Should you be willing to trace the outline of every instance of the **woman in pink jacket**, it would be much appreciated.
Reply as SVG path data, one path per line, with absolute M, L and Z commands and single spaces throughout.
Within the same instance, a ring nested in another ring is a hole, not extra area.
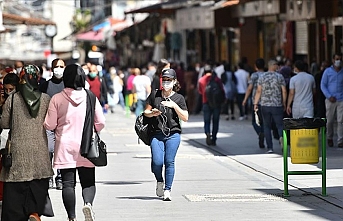
M 63 91 L 53 96 L 50 102 L 44 125 L 47 130 L 54 130 L 56 138 L 55 147 L 55 154 L 53 163 L 53 167 L 61 171 L 63 185 L 62 194 L 63 202 L 68 215 L 68 220 L 76 220 L 75 204 L 76 204 L 75 196 L 76 174 L 77 169 L 82 189 L 82 194 L 84 203 L 83 212 L 87 221 L 94 221 L 94 215 L 92 206 L 95 195 L 95 166 L 87 159 L 80 155 L 80 147 L 86 111 L 87 99 L 87 95 L 84 89 L 85 83 L 85 74 L 82 68 L 75 64 L 66 66 L 63 75 L 64 88 Z M 98 132 L 104 128 L 105 118 L 99 101 L 97 101 L 95 109 L 94 124 L 95 128 Z

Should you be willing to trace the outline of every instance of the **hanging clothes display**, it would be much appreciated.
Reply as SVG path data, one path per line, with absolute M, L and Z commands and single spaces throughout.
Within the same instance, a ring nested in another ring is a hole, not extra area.
M 164 39 L 164 35 L 160 33 L 160 34 L 155 35 L 154 39 L 155 43 L 153 55 L 152 60 L 157 63 L 159 60 L 165 57 L 164 52 L 165 52 Z

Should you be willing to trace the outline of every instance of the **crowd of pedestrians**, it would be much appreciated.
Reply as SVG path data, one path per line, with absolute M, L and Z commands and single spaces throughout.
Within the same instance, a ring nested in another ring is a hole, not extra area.
M 0 111 L 2 115 L 0 125 L 2 130 L 11 128 L 11 133 L 13 164 L 10 168 L 1 168 L 0 179 L 0 200 L 2 200 L 2 220 L 39 220 L 41 216 L 54 216 L 48 192 L 49 187 L 62 191 L 62 200 L 69 220 L 76 220 L 75 200 L 76 171 L 81 184 L 85 219 L 91 221 L 95 219 L 92 207 L 95 195 L 95 166 L 80 154 L 83 123 L 85 118 L 87 90 L 91 91 L 97 98 L 94 121 L 95 130 L 99 132 L 105 125 L 104 114 L 114 113 L 116 105 L 120 106 L 125 114 L 137 117 L 143 114 L 148 120 L 151 131 L 151 170 L 156 180 L 156 195 L 167 201 L 171 201 L 171 191 L 175 170 L 175 159 L 181 138 L 181 121 L 187 121 L 190 115 L 203 114 L 205 143 L 209 146 L 216 146 L 220 120 L 241 121 L 251 118 L 252 125 L 257 135 L 257 147 L 262 148 L 267 147 L 267 153 L 274 153 L 273 138 L 277 139 L 282 146 L 283 128 L 283 117 L 310 118 L 316 117 L 327 118 L 327 140 L 329 148 L 334 146 L 333 134 L 337 132 L 337 147 L 343 147 L 343 98 L 343 79 L 342 56 L 339 52 L 332 57 L 332 66 L 327 60 L 316 66 L 312 63 L 310 68 L 302 59 L 292 63 L 289 59 L 284 61 L 256 59 L 253 68 L 248 65 L 247 59 L 243 57 L 235 66 L 226 62 L 216 63 L 210 60 L 201 63 L 189 64 L 187 68 L 181 63 L 161 59 L 158 63 L 150 62 L 144 67 L 105 67 L 91 63 L 67 65 L 64 60 L 57 58 L 52 61 L 50 70 L 20 61 L 15 62 L 13 66 L 0 65 L 0 84 L 1 88 Z M 337 130 L 333 127 L 337 121 Z M 312 74 L 310 70 L 318 72 Z

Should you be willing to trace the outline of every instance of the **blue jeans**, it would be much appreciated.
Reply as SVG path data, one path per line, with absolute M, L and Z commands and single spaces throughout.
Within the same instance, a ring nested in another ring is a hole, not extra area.
M 248 111 L 248 107 L 247 103 L 244 107 L 242 103 L 244 99 L 245 95 L 245 93 L 243 94 L 239 94 L 239 92 L 236 96 L 237 103 L 240 113 L 240 117 L 245 117 L 243 116 L 247 115 Z
M 138 99 L 137 102 L 137 104 L 135 112 L 136 117 L 137 117 L 143 112 L 144 108 L 145 100 L 142 100 Z
M 175 168 L 174 165 L 176 154 L 180 144 L 180 133 L 174 133 L 167 137 L 161 132 L 154 135 L 151 142 L 151 153 L 152 157 L 151 166 L 152 171 L 154 174 L 157 182 L 163 182 L 163 178 L 162 173 L 163 169 L 163 165 L 165 165 L 165 190 L 171 190 L 175 172 Z
M 265 106 L 261 106 L 261 110 L 263 119 L 264 132 L 267 145 L 267 148 L 273 150 L 272 136 L 271 132 L 272 128 L 272 120 L 274 121 L 278 131 L 279 136 L 283 138 L 283 107 L 275 107 Z
M 217 134 L 219 129 L 219 123 L 221 107 L 215 108 L 210 108 L 210 106 L 206 103 L 204 103 L 203 106 L 204 124 L 204 128 L 205 134 L 211 134 L 210 126 L 211 124 L 211 116 L 212 118 L 212 141 L 214 141 L 215 142 L 217 138 Z

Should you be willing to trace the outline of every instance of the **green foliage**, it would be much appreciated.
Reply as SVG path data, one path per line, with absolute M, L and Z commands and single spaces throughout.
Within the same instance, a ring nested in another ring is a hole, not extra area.
M 83 30 L 88 27 L 89 24 L 91 20 L 92 15 L 90 10 L 85 10 L 77 9 L 75 12 L 75 13 L 72 20 L 72 25 L 74 29 L 74 31 L 79 31 Z

